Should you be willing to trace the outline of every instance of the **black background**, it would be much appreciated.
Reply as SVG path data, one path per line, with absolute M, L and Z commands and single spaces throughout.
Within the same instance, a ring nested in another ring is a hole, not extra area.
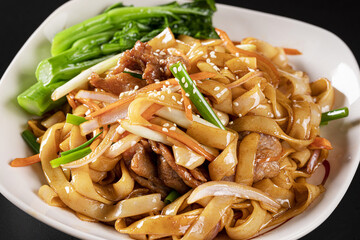
M 262 0 L 254 1 L 218 0 L 217 3 L 223 3 L 275 14 L 296 19 L 322 27 L 338 35 L 350 48 L 359 63 L 360 57 L 360 21 L 358 3 L 357 1 L 327 1 L 323 0 L 303 1 L 260 1 Z M 63 0 L 48 0 L 18 1 L 10 0 L 1 2 L 0 21 L 0 75 L 2 75 L 15 55 L 31 34 L 51 12 L 67 1 Z M 359 169 L 346 194 L 338 206 L 328 219 L 316 229 L 301 239 L 304 240 L 323 238 L 329 240 L 336 239 L 360 239 L 359 231 L 360 223 L 360 172 Z M 0 194 L 0 239 L 76 239 L 52 228 L 44 224 L 21 211 Z M 3 161 L 8 161 L 8 159 L 0 159 Z

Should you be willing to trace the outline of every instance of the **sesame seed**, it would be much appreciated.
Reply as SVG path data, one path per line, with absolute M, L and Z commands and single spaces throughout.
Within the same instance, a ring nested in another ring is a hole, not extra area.
M 178 101 L 177 100 L 175 96 L 172 96 L 172 98 L 174 101 Z
M 187 107 L 190 111 L 191 109 L 191 105 L 188 105 Z
M 232 121 L 230 121 L 229 124 L 231 125 L 235 122 Z
M 237 102 L 232 103 L 236 106 L 239 106 L 239 103 Z
M 163 95 L 161 95 L 160 98 L 160 100 L 165 100 L 165 96 Z
M 185 83 L 185 77 L 182 77 L 181 80 L 182 83 Z
M 181 70 L 182 72 L 182 68 L 181 64 L 178 68 L 179 73 Z
M 159 54 L 162 55 L 166 55 L 166 53 L 162 51 L 160 51 Z
M 169 127 L 169 123 L 165 123 L 164 122 L 163 127 Z
M 140 89 L 139 88 L 139 86 L 137 84 L 134 88 L 134 90 Z
M 166 86 L 167 85 L 170 85 L 170 82 L 169 81 L 165 81 Z
M 188 84 L 187 81 L 184 85 L 185 88 L 188 88 Z
M 164 132 L 168 132 L 168 129 L 166 128 L 162 128 L 163 133 Z
M 182 105 L 182 102 L 181 101 L 177 101 L 178 104 L 181 105 Z
M 171 127 L 169 128 L 171 131 L 175 131 L 176 129 L 176 127 Z
M 174 73 L 177 73 L 177 68 L 175 66 L 173 69 Z
M 220 89 L 220 87 L 218 86 L 214 88 L 214 91 L 219 91 Z
M 187 93 L 185 93 L 185 96 L 187 97 L 191 96 Z

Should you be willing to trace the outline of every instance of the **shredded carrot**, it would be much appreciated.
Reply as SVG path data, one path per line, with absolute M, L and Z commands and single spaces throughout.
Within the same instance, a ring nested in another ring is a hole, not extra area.
M 151 124 L 150 126 L 146 126 L 150 129 L 159 132 L 168 136 L 186 145 L 191 149 L 198 153 L 199 154 L 204 156 L 207 160 L 212 161 L 216 158 L 214 156 L 208 152 L 198 143 L 193 139 L 187 135 L 185 134 L 180 134 L 179 132 L 171 130 L 169 131 L 163 131 L 163 127 L 159 126 L 155 124 Z
M 190 99 L 186 96 L 186 92 L 181 87 L 181 91 L 184 105 L 185 109 L 185 115 L 187 119 L 191 121 L 193 120 L 192 113 L 192 108 Z
M 32 156 L 24 158 L 17 158 L 12 161 L 11 160 L 10 166 L 13 167 L 22 167 L 34 164 L 35 163 L 40 162 L 40 154 L 37 154 Z
M 283 49 L 285 53 L 285 54 L 290 55 L 299 55 L 303 54 L 298 50 L 293 48 L 283 48 Z
M 67 100 L 72 109 L 74 109 L 78 106 L 77 105 L 75 101 L 75 95 L 73 91 L 71 92 L 70 93 L 66 95 Z
M 225 45 L 225 46 L 230 52 L 234 54 L 238 53 L 249 57 L 256 57 L 257 61 L 259 65 L 259 68 L 268 73 L 274 85 L 277 85 L 279 81 L 279 74 L 276 67 L 273 64 L 270 60 L 263 56 L 257 53 L 248 51 L 243 49 L 237 48 L 230 39 L 226 32 L 220 29 L 216 28 L 215 29 L 220 38 L 224 41 Z
M 86 119 L 91 119 L 98 116 L 103 114 L 113 109 L 123 105 L 128 104 L 135 99 L 136 95 L 140 93 L 144 93 L 152 91 L 161 89 L 164 85 L 178 85 L 178 83 L 175 78 L 172 78 L 167 80 L 156 83 L 151 84 L 144 87 L 133 93 L 132 94 L 122 98 L 119 100 L 111 104 L 107 105 L 107 106 L 96 111 L 87 116 Z M 194 81 L 198 80 L 202 80 L 208 78 L 214 77 L 216 74 L 208 72 L 198 72 L 200 73 L 191 74 L 190 76 Z
M 143 112 L 141 116 L 145 119 L 148 120 L 150 120 L 157 111 L 163 107 L 164 106 L 156 103 L 155 103 L 153 104 L 148 108 L 147 109 L 147 110 Z
M 315 137 L 314 142 L 309 145 L 308 148 L 311 149 L 325 149 L 329 150 L 333 149 L 332 145 L 331 145 L 330 141 L 325 138 L 319 137 Z
M 254 71 L 256 72 L 250 72 L 246 74 L 237 80 L 231 83 L 226 85 L 227 88 L 229 89 L 240 86 L 242 84 L 251 79 L 255 77 L 259 77 L 263 76 L 263 73 L 259 71 Z
M 76 100 L 78 101 L 85 105 L 93 111 L 97 111 L 101 109 L 95 102 L 90 99 L 80 98 Z

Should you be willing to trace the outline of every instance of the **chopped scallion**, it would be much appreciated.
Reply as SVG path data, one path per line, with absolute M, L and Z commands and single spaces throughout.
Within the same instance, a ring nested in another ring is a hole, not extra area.
M 77 151 L 78 151 L 90 145 L 102 132 L 99 133 L 95 136 L 86 142 L 82 144 L 77 147 L 61 153 L 61 156 L 65 156 Z
M 34 153 L 38 154 L 39 153 L 40 145 L 37 141 L 37 139 L 35 135 L 29 130 L 24 130 L 21 135 L 24 140 L 28 145 L 34 152 Z
M 174 190 L 172 190 L 167 196 L 164 201 L 165 204 L 169 204 L 176 200 L 177 198 L 181 196 L 181 194 Z
M 215 113 L 202 94 L 198 89 L 186 71 L 184 65 L 179 61 L 171 66 L 170 69 L 176 79 L 178 79 L 180 85 L 189 96 L 189 97 L 192 102 L 196 107 L 202 117 L 213 124 L 224 130 L 226 130 L 225 128 Z
M 50 163 L 53 169 L 54 168 L 59 167 L 59 166 L 64 164 L 69 163 L 82 158 L 91 153 L 91 151 L 90 147 L 86 147 L 86 148 L 76 151 L 65 156 L 62 156 L 60 157 L 50 161 Z
M 124 71 L 124 73 L 127 73 L 136 78 L 141 79 L 142 79 L 142 74 L 137 73 L 128 71 Z
M 349 111 L 347 107 L 343 107 L 345 108 L 341 108 L 326 112 L 322 113 L 321 118 L 321 125 L 326 125 L 328 121 L 330 121 L 346 117 L 349 115 Z
M 74 125 L 79 125 L 84 122 L 87 121 L 84 117 L 78 116 L 68 113 L 66 117 L 66 122 Z

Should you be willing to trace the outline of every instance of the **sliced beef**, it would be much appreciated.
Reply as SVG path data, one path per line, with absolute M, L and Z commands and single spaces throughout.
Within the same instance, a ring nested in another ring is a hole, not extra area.
M 154 164 L 151 160 L 145 148 L 141 143 L 137 143 L 136 145 L 135 143 L 135 153 L 132 158 L 130 166 L 131 170 L 132 170 L 138 175 L 145 178 L 151 179 L 155 177 L 157 173 L 156 172 L 156 168 Z
M 261 180 L 265 178 L 270 178 L 274 177 L 278 175 L 280 171 L 280 166 L 278 161 L 269 161 L 265 162 L 260 162 L 255 165 L 254 174 L 254 182 L 260 181 Z
M 149 44 L 137 41 L 133 48 L 124 52 L 122 56 L 119 60 L 118 65 L 113 71 L 113 73 L 118 73 L 123 72 L 126 68 L 135 71 L 140 71 L 143 73 L 141 78 L 145 79 L 148 84 L 153 83 L 156 79 L 160 80 L 169 79 L 172 75 L 169 69 L 169 66 L 178 61 L 180 61 L 187 66 L 189 65 L 187 60 L 183 57 L 179 55 L 173 55 L 168 53 L 167 50 L 163 50 L 160 55 L 160 53 L 154 51 Z
M 97 88 L 99 88 L 111 93 L 118 95 L 123 92 L 134 90 L 136 88 L 141 88 L 145 86 L 147 82 L 143 80 L 132 76 L 130 74 L 121 72 L 122 73 L 112 74 L 108 74 L 105 78 L 101 78 L 98 74 L 94 73 L 91 74 L 90 79 L 90 84 Z
M 140 185 L 148 189 L 152 192 L 156 193 L 160 193 L 163 198 L 165 198 L 170 190 L 170 189 L 163 184 L 161 182 L 160 184 L 150 180 L 142 177 L 138 175 L 131 170 L 129 172 L 131 177 Z
M 276 137 L 269 135 L 260 133 L 260 137 L 259 142 L 257 148 L 256 159 L 263 159 L 263 160 L 267 159 L 274 160 L 279 157 L 282 151 L 282 146 L 280 142 Z
M 189 170 L 175 163 L 175 160 L 171 152 L 164 144 L 160 143 L 158 143 L 159 148 L 161 152 L 161 154 L 169 165 L 180 177 L 184 182 L 187 185 L 192 188 L 195 188 L 203 183 L 203 182 L 196 179 L 189 171 Z
M 158 172 L 159 178 L 163 181 L 165 185 L 173 189 L 174 189 L 180 193 L 186 193 L 189 188 L 179 176 L 171 167 L 163 156 L 159 156 L 158 159 Z

